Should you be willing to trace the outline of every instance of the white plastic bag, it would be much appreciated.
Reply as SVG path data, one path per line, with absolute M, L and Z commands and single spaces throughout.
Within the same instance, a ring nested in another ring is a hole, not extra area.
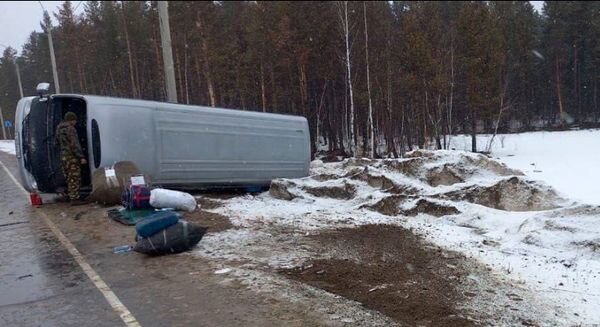
M 157 188 L 151 191 L 150 200 L 150 205 L 155 208 L 171 208 L 175 209 L 184 210 L 191 212 L 195 210 L 197 206 L 197 203 L 195 199 L 191 194 L 183 192 L 164 189 Z

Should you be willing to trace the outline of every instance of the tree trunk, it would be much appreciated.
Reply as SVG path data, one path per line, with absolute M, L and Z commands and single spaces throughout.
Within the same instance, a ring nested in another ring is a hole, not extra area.
M 174 54 L 176 62 L 175 64 L 177 72 L 177 78 L 175 82 L 176 85 L 179 84 L 177 88 L 179 94 L 177 95 L 177 99 L 182 99 L 184 98 L 183 93 L 183 80 L 182 76 L 180 56 L 178 52 L 175 52 Z
M 448 111 L 447 120 L 448 136 L 448 140 L 446 149 L 448 149 L 450 145 L 453 132 L 452 127 L 453 102 L 453 97 L 455 80 L 454 63 L 454 50 L 453 41 L 450 49 L 451 53 L 451 72 L 450 93 L 450 97 Z
M 122 15 L 123 27 L 125 38 L 127 50 L 129 67 L 129 71 L 131 87 L 132 97 L 137 98 L 138 96 L 136 88 L 134 75 L 133 64 L 132 54 L 131 47 L 127 25 L 127 20 L 125 16 L 125 1 L 122 1 Z
M 184 35 L 184 78 L 185 94 L 186 104 L 190 104 L 189 86 L 188 83 L 188 53 L 187 55 L 188 50 L 187 35 Z
M 368 100 L 369 105 L 368 120 L 369 134 L 370 144 L 370 148 L 369 157 L 374 159 L 376 150 L 375 147 L 375 139 L 373 119 L 373 113 L 371 92 L 370 75 L 369 65 L 368 50 L 368 28 L 366 12 L 366 3 L 367 2 L 363 1 L 363 7 L 365 35 L 365 45 L 366 67 L 367 80 Z
M 344 20 L 343 18 L 346 52 L 346 58 L 347 76 L 349 91 L 350 105 L 350 109 L 349 134 L 350 132 L 349 141 L 349 147 L 352 155 L 356 155 L 356 138 L 354 126 L 354 101 L 353 96 L 352 77 L 351 70 L 350 47 L 349 40 L 350 34 L 348 16 L 348 2 L 344 0 Z
M 559 69 L 560 69 L 559 65 L 558 56 L 556 58 L 556 78 L 557 96 L 559 107 L 559 115 L 560 123 L 562 126 L 564 115 L 563 106 L 562 101 L 560 83 L 560 73 Z
M 261 91 L 262 107 L 262 111 L 266 113 L 267 105 L 266 95 L 265 86 L 264 69 L 264 65 L 262 61 L 260 63 L 260 83 Z
M 154 36 L 155 43 L 154 41 L 155 58 L 156 58 L 155 66 L 153 66 L 157 68 L 158 75 L 160 80 L 160 95 L 162 100 L 166 100 L 166 92 L 163 71 L 160 67 L 162 67 L 163 66 L 161 57 L 160 52 L 160 47 L 159 43 L 160 41 L 156 34 Z
M 203 70 L 206 80 L 207 84 L 210 103 L 211 107 L 216 107 L 216 97 L 212 79 L 210 71 L 209 56 L 209 50 L 207 37 L 207 33 L 205 30 L 205 25 L 203 20 L 199 17 L 197 24 L 200 29 L 201 43 L 201 51 L 203 58 Z
M 390 41 L 388 41 L 387 62 L 387 95 L 386 99 L 388 118 L 387 122 L 388 138 L 388 153 L 392 153 L 395 159 L 399 157 L 397 151 L 395 141 L 395 127 L 393 121 L 393 117 L 392 108 L 393 104 L 392 87 L 392 74 L 390 60 Z
M 475 116 L 475 111 L 473 105 L 469 105 L 469 107 L 471 114 L 471 130 L 472 148 L 472 152 L 477 152 L 477 141 L 476 137 L 477 133 L 477 120 Z
M 278 110 L 278 106 L 276 89 L 275 74 L 274 68 L 272 63 L 268 66 L 270 66 L 270 79 L 272 92 L 271 95 L 272 106 L 273 110 L 277 112 Z
M 573 66 L 574 80 L 575 96 L 577 100 L 577 111 L 576 122 L 581 125 L 582 119 L 580 90 L 580 77 L 579 72 L 578 55 L 578 51 L 577 44 L 573 44 L 574 58 Z
M 600 108 L 598 108 L 597 93 L 597 78 L 594 78 L 594 91 L 593 95 L 594 111 L 594 123 L 597 124 L 598 122 L 598 111 Z

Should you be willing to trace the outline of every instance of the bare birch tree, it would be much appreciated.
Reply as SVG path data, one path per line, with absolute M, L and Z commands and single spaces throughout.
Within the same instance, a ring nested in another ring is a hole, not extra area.
M 365 44 L 366 66 L 367 81 L 368 99 L 369 104 L 368 119 L 368 125 L 370 133 L 369 135 L 370 141 L 370 148 L 369 157 L 374 159 L 375 155 L 375 140 L 373 118 L 373 112 L 371 92 L 370 75 L 369 65 L 368 48 L 368 28 L 366 12 L 366 3 L 367 2 L 363 1 L 363 9 L 365 29 Z
M 356 155 L 356 148 L 354 124 L 354 103 L 352 81 L 351 65 L 350 48 L 350 32 L 348 16 L 348 1 L 343 1 L 343 4 L 339 4 L 339 12 L 340 22 L 342 26 L 343 33 L 345 44 L 346 56 L 345 60 L 346 64 L 346 71 L 348 86 L 349 96 L 350 100 L 349 127 L 349 137 L 348 148 L 350 149 L 351 155 Z

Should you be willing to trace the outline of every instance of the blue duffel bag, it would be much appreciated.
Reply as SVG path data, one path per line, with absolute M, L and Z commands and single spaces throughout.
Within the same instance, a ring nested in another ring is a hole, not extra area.
M 141 237 L 149 237 L 177 223 L 180 217 L 177 213 L 169 211 L 164 211 L 162 212 L 158 212 L 148 217 L 141 221 L 136 224 L 136 230 L 137 234 Z

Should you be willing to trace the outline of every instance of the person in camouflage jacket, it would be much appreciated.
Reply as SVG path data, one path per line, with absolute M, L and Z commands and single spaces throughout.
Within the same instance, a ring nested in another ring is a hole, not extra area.
M 63 172 L 66 178 L 68 186 L 68 195 L 73 205 L 81 202 L 80 197 L 81 171 L 80 165 L 85 165 L 87 162 L 83 153 L 81 147 L 75 126 L 77 122 L 77 117 L 75 113 L 71 112 L 67 112 L 64 117 L 64 120 L 57 126 L 56 133 L 56 140 L 60 149 L 60 154 Z

